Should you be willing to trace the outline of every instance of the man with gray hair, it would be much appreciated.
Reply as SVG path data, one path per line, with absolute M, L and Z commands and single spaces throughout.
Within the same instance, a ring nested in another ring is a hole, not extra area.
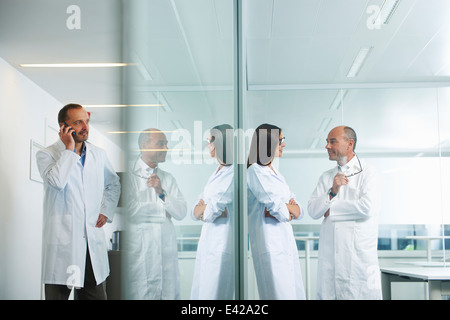
M 315 219 L 323 218 L 320 232 L 317 289 L 317 299 L 339 299 L 343 300 L 358 299 L 381 299 L 381 284 L 377 253 L 379 197 L 379 187 L 377 173 L 373 167 L 360 160 L 354 151 L 357 139 L 355 131 L 351 128 L 346 126 L 340 126 L 331 130 L 328 135 L 326 147 L 330 160 L 337 162 L 337 166 L 323 173 L 308 203 L 308 211 L 310 216 Z
M 168 142 L 164 133 L 157 129 L 151 128 L 145 130 L 140 134 L 138 142 L 140 151 L 140 155 L 133 163 L 126 178 L 125 189 L 126 214 L 128 223 L 125 241 L 126 254 L 125 275 L 126 280 L 125 295 L 126 299 L 165 300 L 180 299 L 178 260 L 176 234 L 172 219 L 182 220 L 186 216 L 187 210 L 186 203 L 174 177 L 169 173 L 159 168 L 159 164 L 165 162 Z

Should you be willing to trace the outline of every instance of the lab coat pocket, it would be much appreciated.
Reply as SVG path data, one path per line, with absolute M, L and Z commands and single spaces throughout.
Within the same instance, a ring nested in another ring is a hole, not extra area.
M 50 216 L 50 221 L 47 225 L 51 226 L 49 232 L 47 240 L 47 244 L 66 245 L 71 242 L 73 221 L 72 220 L 72 215 L 68 214 L 59 214 Z
M 352 252 L 355 245 L 355 236 L 356 232 L 355 227 L 356 224 L 355 221 L 342 221 L 344 222 L 339 222 L 335 224 L 334 232 L 335 240 L 335 253 L 344 255 L 350 252 Z
M 264 233 L 265 231 L 267 241 L 265 245 L 265 252 L 277 252 L 281 251 L 283 252 L 287 250 L 288 245 L 285 240 L 286 239 L 283 228 L 283 223 L 278 222 L 275 218 L 269 217 L 265 218 Z
M 89 238 L 90 246 L 95 246 L 100 252 L 105 251 L 107 250 L 105 234 L 104 235 L 104 231 L 102 228 L 94 227 L 88 226 L 90 227 L 87 227 L 90 236 Z

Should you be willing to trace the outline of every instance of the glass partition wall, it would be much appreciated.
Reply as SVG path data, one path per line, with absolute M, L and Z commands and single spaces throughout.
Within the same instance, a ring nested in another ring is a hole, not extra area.
M 218 159 L 211 153 L 211 145 L 218 143 L 218 139 L 212 139 L 212 128 L 226 124 L 232 133 L 234 126 L 235 95 L 234 84 L 234 10 L 232 1 L 145 1 L 124 1 L 124 54 L 128 60 L 136 63 L 136 68 L 130 68 L 124 76 L 124 101 L 128 106 L 124 118 L 126 155 L 129 165 L 129 176 L 141 181 L 131 183 L 129 199 L 130 207 L 126 238 L 130 255 L 124 261 L 124 299 L 176 299 L 205 298 L 205 293 L 198 286 L 211 279 L 199 279 L 205 274 L 204 268 L 217 268 L 217 275 L 223 278 L 222 284 L 230 285 L 228 291 L 222 288 L 217 297 L 234 299 L 234 226 L 233 197 L 220 204 L 208 202 L 218 196 L 205 189 L 208 184 L 213 184 L 232 168 L 232 158 L 227 160 L 227 165 L 216 175 L 219 165 Z M 194 216 L 193 209 L 201 199 L 208 205 L 224 206 L 223 215 L 217 218 L 221 225 L 215 230 L 205 227 L 211 216 Z M 139 193 L 145 193 L 145 187 L 138 188 L 138 184 L 145 185 L 152 173 L 158 177 L 164 194 L 156 192 L 152 199 Z M 232 192 L 234 187 L 233 174 L 227 175 L 232 179 L 225 179 L 216 186 L 230 193 L 224 186 L 229 183 Z M 139 215 L 140 210 L 150 212 L 157 217 L 142 221 L 133 217 Z M 152 161 L 157 163 L 156 170 L 145 171 Z M 219 146 L 215 145 L 214 153 L 218 154 Z M 156 203 L 152 208 L 150 202 L 156 199 Z M 231 149 L 227 157 L 234 155 Z
M 443 124 L 450 110 L 448 102 L 449 88 L 393 88 L 361 88 L 302 90 L 256 90 L 248 93 L 248 112 L 252 121 L 250 127 L 274 119 L 280 119 L 277 123 L 283 130 L 286 146 L 278 163 L 278 167 L 305 210 L 320 175 L 325 171 L 335 166 L 335 162 L 329 161 L 325 148 L 327 135 L 332 128 L 341 125 L 348 125 L 357 132 L 358 142 L 355 151 L 360 158 L 368 162 L 377 169 L 382 186 L 379 222 L 378 253 L 380 267 L 448 267 L 448 224 L 450 219 L 448 194 L 449 162 L 448 128 Z M 315 284 L 321 220 L 314 220 L 307 214 L 303 220 L 292 222 L 299 252 L 307 297 L 313 299 L 315 295 Z M 424 294 L 422 289 L 416 288 L 417 294 L 398 291 L 399 297 L 422 299 Z M 254 286 L 253 298 L 258 298 L 257 291 Z M 257 284 L 249 281 L 249 287 Z M 261 108 L 268 110 L 261 114 Z M 289 114 L 282 117 L 277 114 Z
M 140 229 L 141 238 L 132 239 L 142 254 L 158 254 L 161 261 L 157 268 L 138 261 L 148 273 L 157 273 L 175 264 L 179 272 L 168 277 L 178 279 L 179 291 L 177 298 L 190 299 L 195 282 L 196 262 L 203 249 L 198 246 L 206 222 L 192 218 L 191 214 L 211 176 L 218 168 L 217 160 L 209 155 L 210 128 L 227 123 L 233 128 L 233 200 L 229 205 L 233 214 L 220 219 L 233 219 L 230 225 L 232 259 L 227 262 L 228 270 L 233 269 L 234 299 L 259 299 L 248 238 L 246 169 L 245 163 L 253 130 L 262 123 L 272 123 L 282 128 L 286 146 L 282 157 L 275 163 L 305 211 L 305 218 L 292 223 L 298 250 L 307 299 L 315 299 L 318 243 L 321 220 L 314 220 L 308 216 L 307 204 L 321 174 L 336 165 L 328 159 L 325 147 L 328 132 L 336 126 L 345 124 L 355 129 L 358 137 L 356 154 L 377 168 L 382 184 L 382 200 L 379 221 L 378 255 L 381 267 L 399 265 L 446 266 L 450 215 L 450 131 L 447 123 L 450 118 L 450 87 L 447 62 L 440 61 L 440 71 L 431 72 L 423 66 L 426 56 L 443 49 L 439 45 L 448 24 L 438 23 L 414 37 L 409 33 L 422 20 L 416 14 L 426 7 L 425 1 L 399 4 L 390 23 L 379 24 L 372 22 L 369 8 L 382 10 L 383 1 L 322 1 L 238 0 L 216 1 L 212 0 L 174 1 L 133 1 L 124 3 L 124 58 L 136 63 L 136 68 L 127 69 L 124 75 L 124 103 L 131 106 L 124 111 L 124 142 L 131 178 L 143 152 L 165 152 L 166 146 L 152 147 L 138 143 L 142 132 L 161 130 L 167 141 L 167 153 L 157 166 L 167 181 L 177 186 L 186 208 L 180 215 L 167 213 L 172 226 L 144 231 L 143 225 L 130 227 Z M 369 50 L 364 65 L 353 76 L 348 73 L 361 47 Z M 165 260 L 164 253 L 173 241 L 177 260 Z M 149 232 L 166 232 L 174 237 L 148 237 Z M 426 13 L 445 12 L 438 5 L 445 6 L 443 1 Z M 218 234 L 209 235 L 209 243 L 217 243 Z M 424 298 L 419 288 L 412 298 Z M 433 44 L 423 47 L 425 39 Z M 124 282 L 125 286 L 132 288 L 132 282 Z

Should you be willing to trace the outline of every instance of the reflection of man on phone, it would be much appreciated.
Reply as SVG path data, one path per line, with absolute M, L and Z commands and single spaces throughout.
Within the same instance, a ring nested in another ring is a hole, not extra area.
M 44 183 L 45 193 L 44 204 L 43 277 L 46 299 L 68 299 L 72 286 L 76 287 L 77 297 L 81 299 L 106 299 L 104 282 L 109 273 L 106 241 L 102 227 L 106 222 L 111 220 L 120 195 L 120 186 L 119 179 L 107 158 L 105 151 L 88 143 L 89 127 L 89 115 L 80 104 L 68 104 L 59 111 L 58 120 L 60 126 L 59 141 L 37 153 L 37 164 Z M 67 270 L 74 270 L 79 276 L 75 276 Z

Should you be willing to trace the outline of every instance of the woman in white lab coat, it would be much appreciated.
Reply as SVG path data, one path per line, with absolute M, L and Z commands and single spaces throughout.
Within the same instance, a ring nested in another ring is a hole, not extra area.
M 219 164 L 210 177 L 191 214 L 193 219 L 204 221 L 198 245 L 191 295 L 191 299 L 214 300 L 228 300 L 233 299 L 234 289 L 234 269 L 232 231 L 233 223 L 233 179 L 234 171 L 232 163 L 232 141 L 233 137 L 232 127 L 228 125 L 220 125 L 211 129 L 207 145 L 211 157 L 216 158 Z M 227 140 L 227 132 L 232 136 Z
M 305 299 L 305 295 L 299 260 L 298 252 L 290 220 L 295 219 L 303 217 L 303 209 L 295 202 L 295 196 L 290 190 L 283 176 L 272 164 L 274 157 L 281 157 L 285 144 L 280 128 L 269 124 L 263 124 L 256 129 L 252 140 L 247 167 L 249 231 L 252 255 L 260 299 Z

